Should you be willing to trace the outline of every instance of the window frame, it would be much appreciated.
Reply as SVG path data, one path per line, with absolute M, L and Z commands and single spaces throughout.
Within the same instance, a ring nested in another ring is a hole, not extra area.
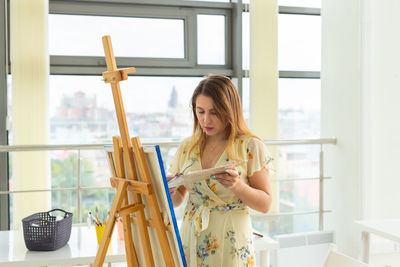
M 249 10 L 249 4 L 242 4 L 242 0 L 233 0 L 229 3 L 201 2 L 177 0 L 169 1 L 157 0 L 49 0 L 49 14 L 92 15 L 133 17 L 170 18 L 184 19 L 185 46 L 185 57 L 181 59 L 120 57 L 116 58 L 119 67 L 133 66 L 137 68 L 136 76 L 203 76 L 211 73 L 229 76 L 235 78 L 240 96 L 242 91 L 242 78 L 249 77 L 249 71 L 242 68 L 242 13 Z M 196 18 L 197 14 L 214 15 L 225 15 L 225 65 L 197 65 L 197 27 Z M 2 62 L 0 69 L 0 83 L 4 85 L 0 87 L 0 118 L 5 123 L 0 123 L 0 145 L 8 145 L 7 134 L 7 76 L 10 72 L 9 62 L 8 13 L 9 0 L 7 0 L 0 10 L 3 18 L 0 22 L 0 33 L 4 38 L 0 45 L 0 58 Z M 50 75 L 100 75 L 107 68 L 103 57 L 75 56 L 50 56 Z M 0 230 L 9 230 L 9 195 L 0 195 Z M 279 6 L 279 14 L 306 15 L 321 15 L 321 8 L 311 8 Z M 8 191 L 8 153 L 0 153 L 0 191 Z M 320 71 L 292 71 L 279 71 L 279 78 L 291 78 L 320 79 Z M 323 222 L 323 205 L 319 207 L 320 222 Z
M 279 6 L 279 14 L 300 15 L 317 16 L 321 16 L 321 9 L 319 8 L 296 7 L 293 6 Z M 283 71 L 279 70 L 279 78 L 294 78 L 299 79 L 297 78 L 312 79 L 320 79 L 320 71 L 295 71 L 291 70 Z
M 73 1 L 57 0 L 50 0 L 49 5 L 49 14 L 76 15 L 85 15 L 152 18 L 165 19 L 180 19 L 184 21 L 184 48 L 185 50 L 183 59 L 171 58 L 162 58 L 150 57 L 146 58 L 132 57 L 116 57 L 118 67 L 128 67 L 132 66 L 136 67 L 136 71 L 135 75 L 146 76 L 204 76 L 211 73 L 229 76 L 233 76 L 233 73 L 238 73 L 234 64 L 232 58 L 242 56 L 231 52 L 234 45 L 233 32 L 242 30 L 232 26 L 234 7 L 233 3 L 216 3 L 181 1 L 150 1 L 140 1 L 134 0 L 130 1 L 118 0 L 109 1 L 101 0 L 96 1 L 92 0 L 87 1 L 77 0 Z M 197 25 L 196 18 L 197 14 L 214 15 L 225 15 L 225 64 L 221 65 L 211 65 L 197 64 Z M 81 75 L 92 75 L 101 74 L 106 68 L 104 57 L 82 56 L 60 56 L 50 55 L 50 74 Z
M 151 58 L 117 57 L 118 68 L 136 66 L 136 76 L 184 76 L 201 77 L 211 73 L 228 76 L 237 79 L 237 86 L 240 96 L 242 91 L 242 47 L 241 43 L 242 31 L 241 15 L 242 9 L 242 0 L 232 0 L 231 3 L 204 2 L 177 0 L 166 1 L 160 0 L 49 0 L 49 14 L 117 16 L 129 17 L 168 18 L 184 19 L 185 56 L 183 59 L 169 58 Z M 225 65 L 197 65 L 197 27 L 196 18 L 197 14 L 214 15 L 225 15 Z M 2 62 L 0 69 L 0 83 L 4 85 L 0 87 L 0 122 L 0 145 L 8 145 L 7 86 L 7 75 L 11 73 L 11 69 L 9 53 L 9 12 L 10 0 L 6 0 L 0 9 L 0 13 L 3 17 L 0 23 L 0 33 L 4 38 L 0 45 L 0 58 Z M 104 57 L 76 56 L 56 56 L 50 55 L 50 75 L 100 75 L 106 68 Z M 9 203 L 9 194 L 1 194 L 0 199 L 0 230 L 8 230 L 10 226 Z M 0 191 L 9 191 L 8 152 L 0 154 Z
M 8 145 L 8 113 L 7 109 L 8 103 L 7 86 L 8 64 L 8 39 L 7 35 L 8 29 L 8 1 L 5 1 L 3 5 L 0 5 L 0 14 L 2 14 L 2 18 L 0 20 L 0 34 L 1 38 L 0 47 L 0 114 L 0 145 Z M 9 188 L 8 153 L 0 153 L 0 191 L 8 191 Z M 1 194 L 0 197 L 0 230 L 9 230 L 9 219 L 10 215 L 9 210 L 9 195 Z

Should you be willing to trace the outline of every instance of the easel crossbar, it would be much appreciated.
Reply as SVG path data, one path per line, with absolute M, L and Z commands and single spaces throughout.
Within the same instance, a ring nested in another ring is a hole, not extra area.
M 131 204 L 133 205 L 128 205 L 121 208 L 117 210 L 117 214 L 119 214 L 119 216 L 126 216 L 139 210 L 142 210 L 146 207 L 142 204 Z
M 128 73 L 133 73 L 137 70 L 133 67 L 130 68 L 118 69 L 119 70 L 103 72 L 102 74 L 105 83 L 116 83 L 128 79 Z
M 116 177 L 112 177 L 110 178 L 111 186 L 116 188 L 118 186 L 118 182 L 127 182 L 128 184 L 128 191 L 132 191 L 133 192 L 142 194 L 147 195 L 153 194 L 154 192 L 152 185 L 149 183 L 138 181 L 130 179 Z
M 147 224 L 147 226 L 154 228 L 156 227 L 156 226 L 153 220 L 149 219 L 150 220 L 146 220 Z M 165 224 L 165 230 L 169 232 L 172 232 L 172 228 L 170 224 Z M 132 217 L 131 218 L 131 222 L 135 224 L 138 224 L 137 218 L 134 216 Z

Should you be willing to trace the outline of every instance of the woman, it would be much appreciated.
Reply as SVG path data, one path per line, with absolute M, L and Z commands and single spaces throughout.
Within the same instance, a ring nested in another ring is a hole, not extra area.
M 180 205 L 189 191 L 189 196 L 180 231 L 187 261 L 190 266 L 255 266 L 255 255 L 252 243 L 252 230 L 248 207 L 266 214 L 271 204 L 271 193 L 269 175 L 272 160 L 262 141 L 250 132 L 243 118 L 239 95 L 234 85 L 228 78 L 217 75 L 211 75 L 199 83 L 192 96 L 192 108 L 194 119 L 193 136 L 183 141 L 173 159 L 169 173 L 187 173 L 191 171 L 215 167 L 239 161 L 248 160 L 245 164 L 229 168 L 223 173 L 216 174 L 206 180 L 171 189 L 171 196 L 175 207 Z

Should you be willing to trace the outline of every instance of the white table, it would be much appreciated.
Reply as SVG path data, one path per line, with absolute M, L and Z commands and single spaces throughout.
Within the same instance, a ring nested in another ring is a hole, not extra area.
M 93 263 L 97 252 L 98 247 L 94 225 L 90 229 L 86 226 L 72 226 L 70 241 L 63 247 L 54 251 L 29 251 L 25 245 L 22 231 L 0 231 L 0 266 L 4 267 L 13 266 L 46 266 L 50 265 L 63 266 L 67 266 L 83 264 L 88 265 Z M 124 242 L 117 239 L 117 232 L 115 228 L 105 261 L 109 263 L 116 262 L 126 262 Z
M 93 263 L 97 252 L 98 246 L 94 227 L 89 228 L 86 226 L 73 226 L 69 242 L 63 247 L 55 251 L 29 251 L 25 245 L 22 231 L 0 231 L 0 267 L 31 266 L 44 266 L 53 265 L 60 266 L 83 265 L 89 265 Z M 261 267 L 269 267 L 270 257 L 270 250 L 278 248 L 278 242 L 267 236 L 254 238 L 254 245 L 257 256 L 257 265 Z M 106 255 L 105 262 L 109 263 L 118 262 L 126 262 L 124 241 L 118 240 L 117 235 L 117 230 L 115 229 L 113 235 L 112 240 Z
M 268 236 L 264 235 L 263 237 L 257 237 L 257 236 L 253 239 L 254 243 L 254 247 L 256 252 L 256 257 L 257 255 L 256 262 L 257 266 L 262 267 L 269 267 L 270 265 L 270 250 L 279 248 L 279 243 L 275 240 L 271 238 Z
M 400 219 L 393 219 L 391 220 L 380 220 L 360 221 L 356 221 L 355 223 L 361 231 L 362 235 L 362 259 L 365 263 L 369 263 L 370 253 L 370 234 L 374 234 L 383 237 L 392 241 L 400 243 Z

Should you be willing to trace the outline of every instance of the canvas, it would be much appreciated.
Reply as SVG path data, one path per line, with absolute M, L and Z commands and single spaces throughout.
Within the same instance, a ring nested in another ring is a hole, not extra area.
M 160 209 L 164 217 L 164 222 L 170 222 L 171 232 L 167 232 L 168 241 L 174 258 L 175 266 L 187 266 L 182 245 L 178 227 L 172 202 L 169 192 L 168 185 L 159 146 L 145 146 L 143 147 L 153 186 Z M 149 227 L 149 232 L 155 266 L 165 266 L 161 248 L 159 244 L 155 229 Z M 138 226 L 136 224 L 132 224 L 133 241 L 135 245 L 135 249 L 139 266 L 146 266 L 141 245 Z M 107 150 L 110 167 L 113 174 L 115 173 L 113 150 L 113 146 L 107 146 L 105 149 Z M 146 206 L 145 213 L 147 219 L 151 218 L 151 214 L 146 198 L 143 196 L 143 201 Z M 132 203 L 132 199 L 129 197 L 129 203 Z M 140 181 L 140 176 L 138 172 L 139 179 Z

